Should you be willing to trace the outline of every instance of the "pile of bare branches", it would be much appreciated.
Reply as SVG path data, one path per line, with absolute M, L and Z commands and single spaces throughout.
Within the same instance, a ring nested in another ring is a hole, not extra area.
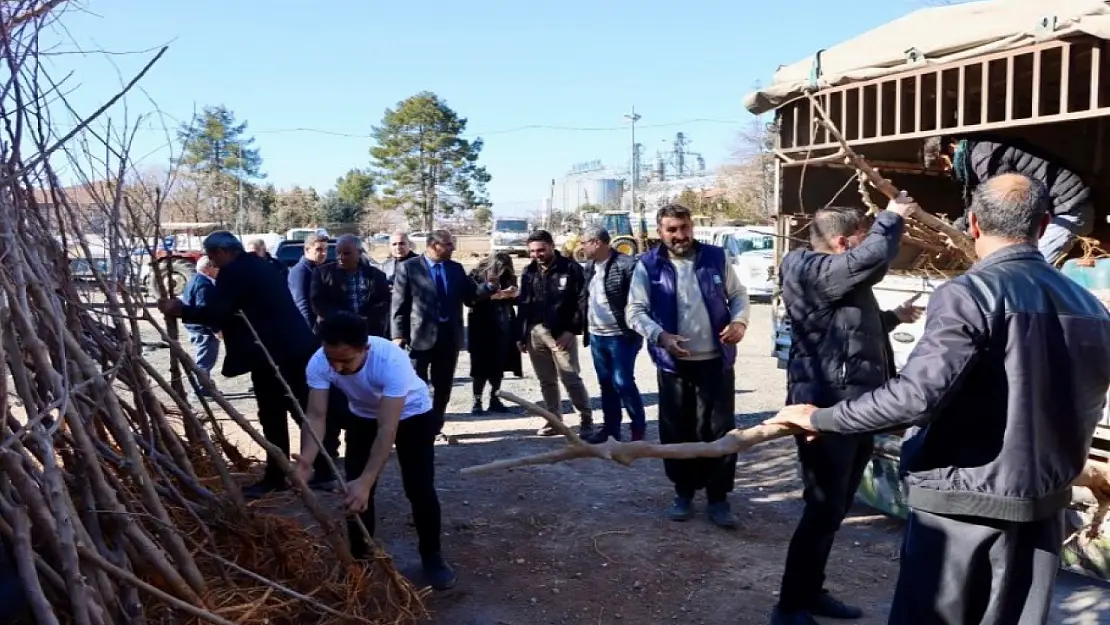
M 921 249 L 916 268 L 933 269 L 945 272 L 955 272 L 967 270 L 977 259 L 973 243 L 968 235 L 956 229 L 946 220 L 930 213 L 923 208 L 909 215 L 902 242 Z M 808 97 L 818 117 L 815 121 L 825 127 L 831 137 L 840 144 L 840 149 L 836 154 L 820 158 L 820 160 L 842 160 L 856 169 L 862 201 L 875 213 L 879 209 L 870 196 L 869 185 L 877 190 L 888 200 L 896 198 L 900 192 L 890 181 L 886 179 L 849 145 L 823 106 L 819 97 L 807 91 Z
M 367 561 L 354 561 L 335 516 L 325 510 L 287 462 L 282 462 L 316 527 L 307 527 L 291 515 L 264 513 L 246 506 L 239 485 L 251 467 L 203 401 L 201 413 L 186 401 L 182 381 L 194 376 L 237 427 L 267 451 L 274 448 L 217 390 L 173 339 L 176 327 L 163 327 L 150 313 L 133 272 L 120 262 L 136 242 L 129 226 L 159 223 L 158 191 L 128 189 L 129 139 L 93 129 L 93 122 L 106 108 L 78 120 L 74 129 L 60 136 L 51 123 L 50 108 L 68 107 L 38 57 L 39 34 L 64 7 L 63 1 L 28 1 L 0 5 L 4 63 L 9 72 L 0 96 L 0 159 L 0 399 L 0 548 L 17 568 L 32 619 L 40 624 L 110 625 L 116 623 L 413 623 L 425 614 L 421 594 L 399 574 L 384 552 Z M 77 206 L 60 183 L 50 162 L 65 157 L 86 188 L 99 192 L 94 206 Z M 169 377 L 143 357 L 143 329 L 170 347 L 174 358 Z M 104 268 L 91 261 L 91 284 L 80 289 L 71 271 L 72 250 L 86 260 L 108 257 Z M 91 211 L 110 228 L 95 245 L 87 231 Z M 119 99 L 162 54 L 162 50 L 111 103 Z

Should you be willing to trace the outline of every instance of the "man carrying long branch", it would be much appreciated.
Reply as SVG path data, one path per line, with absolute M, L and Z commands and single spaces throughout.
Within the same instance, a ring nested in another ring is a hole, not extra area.
M 900 461 L 910 507 L 889 623 L 893 625 L 1045 623 L 1048 615 L 1064 537 L 1064 515 L 1073 483 L 1081 482 L 1095 428 L 1103 416 L 1110 379 L 1110 313 L 1092 294 L 1053 269 L 1036 247 L 1051 218 L 1052 202 L 1044 184 L 1018 174 L 1004 174 L 976 188 L 967 220 L 979 260 L 967 273 L 938 287 L 929 304 L 925 333 L 898 376 L 873 391 L 824 409 L 805 404 L 789 405 L 768 423 L 789 424 L 811 433 L 853 434 L 911 429 L 902 446 Z

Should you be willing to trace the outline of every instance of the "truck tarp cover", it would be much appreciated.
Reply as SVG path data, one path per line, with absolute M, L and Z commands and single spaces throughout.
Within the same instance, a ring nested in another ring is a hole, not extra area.
M 1037 43 L 1083 34 L 1110 40 L 1110 2 L 1094 0 L 989 0 L 919 10 L 823 51 L 820 56 L 821 75 L 816 86 L 823 88 L 871 79 L 908 70 L 907 51 L 915 48 L 923 55 L 925 64 L 939 64 L 1032 45 Z M 772 110 L 802 94 L 809 85 L 815 58 L 811 57 L 777 69 L 772 85 L 745 97 L 744 106 L 755 115 Z M 1043 19 L 1055 17 L 1055 29 L 1050 32 L 1039 29 Z M 835 10 L 833 2 L 827 10 Z

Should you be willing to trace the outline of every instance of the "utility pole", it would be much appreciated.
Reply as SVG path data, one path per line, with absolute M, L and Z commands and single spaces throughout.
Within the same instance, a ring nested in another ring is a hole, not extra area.
M 630 114 L 624 115 L 624 118 L 631 122 L 631 137 L 632 153 L 631 174 L 632 178 L 631 185 L 631 201 L 630 214 L 634 214 L 639 213 L 641 236 L 641 247 L 646 247 L 646 231 L 643 229 L 646 224 L 643 210 L 638 208 L 636 191 L 639 183 L 639 168 L 638 147 L 636 141 L 635 129 L 636 123 L 642 117 L 635 112 L 635 107 L 633 106 Z
M 239 234 L 243 234 L 245 227 L 245 218 L 243 200 L 243 177 L 244 173 L 242 147 L 242 143 L 238 144 L 238 174 L 237 178 L 238 182 L 237 201 L 237 214 L 238 218 Z

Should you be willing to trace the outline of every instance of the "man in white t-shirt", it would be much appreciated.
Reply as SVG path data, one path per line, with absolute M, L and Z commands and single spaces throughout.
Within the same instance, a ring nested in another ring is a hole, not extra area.
M 329 391 L 333 386 L 347 395 L 351 417 L 347 424 L 345 461 L 348 491 L 345 502 L 349 513 L 358 514 L 372 536 L 375 526 L 373 499 L 376 484 L 395 444 L 405 493 L 410 502 L 425 575 L 433 588 L 443 590 L 453 587 L 456 580 L 454 573 L 441 556 L 440 536 L 441 518 L 440 506 L 434 484 L 434 444 L 439 422 L 433 413 L 431 398 L 426 384 L 416 374 L 405 351 L 386 339 L 367 336 L 365 321 L 352 313 L 341 312 L 324 319 L 316 329 L 323 345 L 313 356 L 307 367 L 309 394 L 306 422 L 322 440 L 325 431 Z M 311 474 L 318 447 L 315 438 L 303 431 L 297 471 L 304 480 Z M 357 559 L 371 555 L 357 525 L 350 519 L 347 527 L 352 553 Z

